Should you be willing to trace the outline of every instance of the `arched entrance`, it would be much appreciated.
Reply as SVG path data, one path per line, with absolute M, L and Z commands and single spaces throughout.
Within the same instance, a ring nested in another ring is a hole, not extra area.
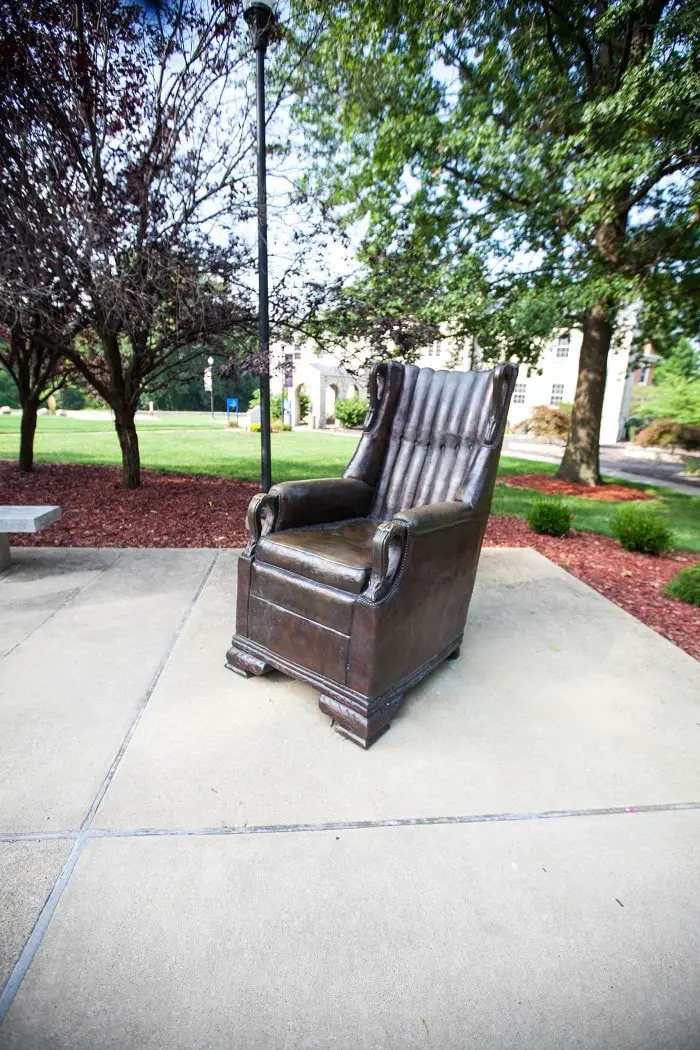
M 294 404 L 293 421 L 294 425 L 300 425 L 308 422 L 308 418 L 310 403 L 310 398 L 305 385 L 302 383 L 296 387 L 294 394 Z
M 329 384 L 326 389 L 326 425 L 335 425 L 336 421 L 335 410 L 335 404 L 338 397 L 338 388 L 336 384 Z

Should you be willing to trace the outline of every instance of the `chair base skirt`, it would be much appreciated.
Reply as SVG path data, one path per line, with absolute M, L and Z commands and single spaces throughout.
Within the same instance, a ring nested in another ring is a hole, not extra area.
M 462 634 L 455 639 L 439 653 L 384 692 L 374 696 L 366 696 L 326 678 L 322 675 L 287 660 L 268 649 L 242 636 L 234 635 L 231 646 L 226 655 L 226 667 L 246 677 L 263 675 L 274 669 L 320 690 L 319 708 L 333 720 L 333 727 L 337 732 L 364 749 L 368 749 L 389 728 L 392 717 L 402 705 L 406 690 L 419 682 L 444 661 L 459 656 Z

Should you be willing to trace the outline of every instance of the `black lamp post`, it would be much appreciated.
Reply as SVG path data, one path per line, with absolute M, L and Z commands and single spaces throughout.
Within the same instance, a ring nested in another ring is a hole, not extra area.
M 261 361 L 260 383 L 261 433 L 261 478 L 263 491 L 267 492 L 272 485 L 271 472 L 270 408 L 268 271 L 267 233 L 266 166 L 265 109 L 265 54 L 271 29 L 275 21 L 275 0 L 244 0 L 244 16 L 250 29 L 252 42 L 256 57 L 258 220 L 259 318 L 259 353 Z

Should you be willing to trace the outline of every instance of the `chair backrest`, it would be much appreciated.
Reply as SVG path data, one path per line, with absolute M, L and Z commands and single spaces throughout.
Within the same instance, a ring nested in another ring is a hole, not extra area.
M 513 365 L 501 365 L 491 370 L 466 372 L 436 370 L 391 362 L 374 367 L 370 384 L 370 411 L 358 450 L 346 472 L 346 476 L 359 476 L 377 488 L 371 518 L 389 518 L 401 510 L 459 498 L 476 452 L 485 445 L 498 447 L 501 443 L 509 401 L 517 371 Z

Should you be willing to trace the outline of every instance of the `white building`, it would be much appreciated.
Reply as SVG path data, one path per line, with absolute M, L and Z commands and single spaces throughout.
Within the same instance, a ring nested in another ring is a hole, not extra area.
M 530 417 L 534 408 L 541 405 L 572 404 L 576 390 L 582 335 L 580 330 L 573 329 L 560 333 L 544 350 L 536 367 L 528 377 L 526 366 L 521 366 L 511 402 L 508 420 L 509 426 L 514 427 Z M 630 366 L 631 334 L 624 337 L 619 346 L 612 349 L 609 355 L 605 394 L 603 405 L 600 440 L 601 444 L 612 444 L 624 438 L 625 430 L 624 424 L 629 412 L 630 395 L 633 383 L 633 372 Z
M 312 343 L 294 345 L 279 343 L 271 347 L 271 394 L 276 395 L 283 394 L 288 406 L 285 412 L 285 421 L 297 426 L 302 423 L 302 408 L 300 395 L 305 394 L 310 400 L 311 406 L 306 421 L 310 427 L 321 428 L 335 425 L 335 400 L 357 396 L 364 398 L 367 393 L 366 379 L 355 378 L 341 365 L 339 356 L 326 353 L 316 353 Z
M 318 428 L 335 424 L 335 402 L 337 398 L 366 395 L 366 381 L 351 376 L 342 365 L 340 355 L 326 353 L 316 355 L 312 344 L 293 345 L 277 344 L 272 349 L 271 389 L 274 395 L 285 390 L 289 405 L 287 421 L 297 426 L 301 421 L 299 394 L 305 392 L 311 401 L 308 424 Z M 582 335 L 580 329 L 563 330 L 546 345 L 536 367 L 521 366 L 510 407 L 508 425 L 513 428 L 531 416 L 533 408 L 542 405 L 572 404 L 575 395 Z M 607 378 L 601 429 L 601 444 L 612 444 L 624 437 L 624 425 L 629 412 L 630 395 L 635 373 L 631 358 L 634 330 L 631 313 L 618 328 L 618 338 L 609 355 Z M 451 339 L 446 338 L 422 350 L 417 364 L 438 369 L 472 367 L 470 358 L 479 354 L 465 353 L 460 358 Z

